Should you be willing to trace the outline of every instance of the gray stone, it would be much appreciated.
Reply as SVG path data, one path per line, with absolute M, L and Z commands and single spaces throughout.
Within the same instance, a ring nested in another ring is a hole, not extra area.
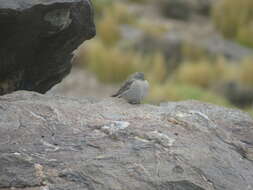
M 237 81 L 230 80 L 232 81 L 226 81 L 220 84 L 217 84 L 215 88 L 216 91 L 225 97 L 234 105 L 242 108 L 246 108 L 252 105 L 253 105 L 253 88 L 250 86 L 236 82 Z
M 18 90 L 29 90 L 44 93 L 53 86 L 58 83 L 70 72 L 71 64 L 72 51 L 85 40 L 92 38 L 95 34 L 95 27 L 93 21 L 93 12 L 91 4 L 89 0 L 1 0 L 0 3 L 0 88 L 0 95 L 12 92 Z
M 157 2 L 157 6 L 159 7 L 161 11 L 166 17 L 178 19 L 186 20 L 190 19 L 193 15 L 197 15 L 208 16 L 210 13 L 211 8 L 213 4 L 216 0 L 158 0 Z
M 0 188 L 10 187 L 10 184 L 15 187 L 22 187 L 37 186 L 41 185 L 42 179 L 39 178 L 42 176 L 37 176 L 36 171 L 35 165 L 31 162 L 25 158 L 23 158 L 21 154 L 17 153 L 13 153 L 5 154 L 1 154 L 0 159 Z
M 43 95 L 32 92 L 20 91 L 6 95 L 0 97 L 0 188 L 10 190 L 12 186 L 26 190 L 36 189 L 51 190 L 107 190 L 111 189 L 124 190 L 169 190 L 249 190 L 253 188 L 253 119 L 245 113 L 235 109 L 229 109 L 196 101 L 174 102 L 164 103 L 160 106 L 150 105 L 131 105 L 119 99 L 110 98 L 94 102 L 84 99 L 79 99 L 48 95 Z M 118 121 L 104 115 L 123 115 L 124 116 Z

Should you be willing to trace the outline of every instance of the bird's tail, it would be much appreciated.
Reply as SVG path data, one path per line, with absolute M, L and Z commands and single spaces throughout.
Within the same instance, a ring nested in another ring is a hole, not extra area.
M 111 97 L 116 97 L 116 94 L 112 94 L 114 95 L 111 95 Z

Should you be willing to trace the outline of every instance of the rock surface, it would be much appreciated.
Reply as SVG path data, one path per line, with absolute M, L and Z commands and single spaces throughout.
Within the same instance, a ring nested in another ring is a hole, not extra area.
M 102 100 L 74 99 L 57 96 L 45 95 L 23 91 L 20 91 L 0 97 L 0 190 L 9 190 L 14 187 L 26 190 L 89 190 L 117 190 L 132 190 L 136 189 L 145 190 L 228 190 L 253 190 L 253 121 L 251 117 L 240 111 L 220 107 L 195 101 L 175 102 L 165 103 L 160 106 L 148 105 L 130 105 L 123 100 L 110 98 Z
M 72 51 L 85 40 L 92 38 L 95 34 L 95 27 L 93 21 L 93 11 L 89 0 L 11 0 L 1 0 L 0 3 L 0 88 L 0 95 L 12 92 L 18 90 L 30 90 L 44 93 L 54 85 L 59 82 L 70 72 L 71 66 L 70 60 Z

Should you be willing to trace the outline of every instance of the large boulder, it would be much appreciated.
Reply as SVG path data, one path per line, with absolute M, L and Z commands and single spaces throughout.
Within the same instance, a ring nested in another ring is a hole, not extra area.
M 75 48 L 85 40 L 92 38 L 95 34 L 95 27 L 93 21 L 93 12 L 91 4 L 89 0 L 2 0 L 0 2 L 0 91 L 0 95 L 8 93 L 17 90 L 31 90 L 44 93 L 54 85 L 59 82 L 70 72 L 71 66 L 70 60 L 72 56 L 71 53 Z
M 110 190 L 114 189 L 121 190 L 221 190 L 248 190 L 253 188 L 253 119 L 245 113 L 238 110 L 224 108 L 196 101 L 174 102 L 165 103 L 160 106 L 148 105 L 130 105 L 123 100 L 110 98 L 102 100 L 77 99 L 48 95 L 42 95 L 32 92 L 20 91 L 0 97 L 0 189 L 10 190 L 16 187 L 25 190 L 37 190 L 41 189 L 48 190 Z

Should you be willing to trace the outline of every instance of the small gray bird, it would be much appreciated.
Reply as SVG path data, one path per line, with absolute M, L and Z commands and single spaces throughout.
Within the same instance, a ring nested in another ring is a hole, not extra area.
M 148 93 L 149 84 L 147 80 L 145 80 L 143 72 L 136 72 L 128 77 L 128 78 L 117 92 L 118 93 L 113 94 L 112 97 L 124 98 L 125 99 L 130 103 L 133 104 L 139 104 Z

